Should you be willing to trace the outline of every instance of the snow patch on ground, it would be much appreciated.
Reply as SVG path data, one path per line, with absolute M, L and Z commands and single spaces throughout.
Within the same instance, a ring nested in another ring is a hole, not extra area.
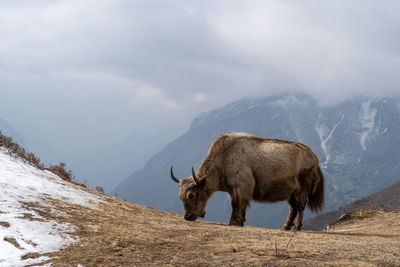
M 348 228 L 350 229 L 346 229 L 334 230 L 337 232 L 346 232 L 358 230 L 360 228 Z
M 5 149 L 0 147 L 0 266 L 22 266 L 40 263 L 49 259 L 48 257 L 30 258 L 23 260 L 23 256 L 33 253 L 41 254 L 56 251 L 78 240 L 73 235 L 76 227 L 68 223 L 58 223 L 55 221 L 44 218 L 32 210 L 23 205 L 23 203 L 34 203 L 35 206 L 47 207 L 51 208 L 51 204 L 50 200 L 56 200 L 71 204 L 75 204 L 93 208 L 101 200 L 98 196 L 87 192 L 76 186 L 63 180 L 51 172 L 39 170 L 22 160 L 9 155 Z

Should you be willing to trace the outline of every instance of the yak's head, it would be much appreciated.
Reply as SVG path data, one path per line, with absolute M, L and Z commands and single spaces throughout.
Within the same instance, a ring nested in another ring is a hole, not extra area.
M 192 166 L 192 175 L 191 177 L 180 180 L 174 176 L 173 171 L 171 165 L 171 177 L 173 181 L 179 183 L 179 197 L 183 203 L 184 209 L 184 216 L 185 220 L 193 221 L 200 217 L 204 217 L 206 212 L 205 211 L 205 207 L 208 199 L 208 195 L 205 189 L 206 178 L 203 178 L 200 182 L 196 176 Z

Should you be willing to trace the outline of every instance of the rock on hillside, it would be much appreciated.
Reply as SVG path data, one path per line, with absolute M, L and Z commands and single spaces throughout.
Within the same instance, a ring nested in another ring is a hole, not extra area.
M 336 210 L 316 216 L 304 222 L 303 228 L 313 230 L 321 230 L 325 229 L 330 224 L 334 222 L 347 213 L 359 210 L 375 209 L 379 210 L 394 211 L 400 208 L 400 182 L 399 182 L 383 190 L 376 193 L 360 199 L 350 203 Z
M 169 179 L 169 166 L 174 165 L 175 175 L 182 177 L 191 175 L 191 166 L 198 167 L 213 140 L 223 133 L 244 132 L 268 138 L 277 138 L 301 142 L 311 146 L 318 156 L 326 178 L 326 210 L 333 210 L 342 205 L 383 189 L 395 183 L 400 175 L 400 134 L 400 98 L 373 99 L 361 97 L 349 100 L 330 107 L 320 107 L 312 97 L 305 95 L 284 94 L 271 97 L 244 99 L 200 115 L 193 120 L 187 133 L 166 146 L 149 160 L 144 168 L 134 173 L 119 185 L 115 190 L 122 199 L 168 211 L 183 213 L 183 208 L 177 196 L 178 186 Z M 269 204 L 253 204 L 248 213 L 246 225 L 250 225 L 281 228 L 288 211 L 286 203 Z M 227 222 L 230 215 L 230 202 L 224 193 L 218 193 L 211 200 L 207 207 L 207 215 L 206 219 Z

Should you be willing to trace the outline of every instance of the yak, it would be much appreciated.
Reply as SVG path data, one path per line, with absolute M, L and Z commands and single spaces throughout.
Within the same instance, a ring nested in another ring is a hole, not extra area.
M 170 175 L 173 181 L 179 183 L 179 195 L 184 207 L 184 220 L 193 221 L 200 217 L 204 217 L 206 204 L 214 192 L 219 191 L 225 192 L 230 196 L 232 209 L 229 225 L 244 226 L 246 210 L 252 200 L 258 202 L 271 203 L 286 200 L 289 206 L 289 213 L 283 228 L 287 230 L 301 230 L 304 211 L 307 205 L 314 214 L 322 210 L 324 205 L 324 177 L 319 166 L 318 159 L 311 148 L 301 143 L 275 139 L 267 139 L 244 133 L 233 133 L 231 134 L 223 134 L 212 143 L 206 156 L 196 173 L 192 166 L 192 176 L 181 180 L 175 177 L 172 165 L 170 171 Z M 293 223 L 297 216 L 296 225 Z

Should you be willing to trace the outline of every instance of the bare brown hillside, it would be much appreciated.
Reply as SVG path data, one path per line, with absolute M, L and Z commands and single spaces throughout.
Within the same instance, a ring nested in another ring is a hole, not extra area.
M 383 266 L 400 266 L 400 211 L 394 212 L 373 211 L 357 216 L 350 216 L 332 227 L 329 231 L 322 232 L 304 231 L 299 233 L 251 227 L 231 227 L 224 224 L 205 222 L 187 222 L 180 216 L 129 203 L 113 198 L 104 196 L 104 202 L 96 209 L 89 209 L 78 206 L 65 206 L 65 203 L 52 203 L 53 209 L 43 214 L 43 208 L 27 203 L 31 208 L 54 220 L 68 222 L 79 227 L 75 234 L 80 237 L 80 242 L 73 244 L 59 252 L 48 254 L 52 259 L 44 263 L 51 263 L 55 266 L 76 266 L 80 264 L 84 266 L 249 266 Z M 28 255 L 33 258 L 39 255 Z M 55 214 L 54 207 L 58 210 Z
M 373 194 L 352 202 L 336 210 L 318 215 L 312 218 L 305 221 L 303 228 L 310 230 L 321 230 L 326 228 L 326 226 L 334 222 L 344 214 L 355 211 L 359 210 L 372 209 L 376 209 L 388 211 L 394 211 L 400 208 L 400 182 L 397 183 L 385 189 Z

